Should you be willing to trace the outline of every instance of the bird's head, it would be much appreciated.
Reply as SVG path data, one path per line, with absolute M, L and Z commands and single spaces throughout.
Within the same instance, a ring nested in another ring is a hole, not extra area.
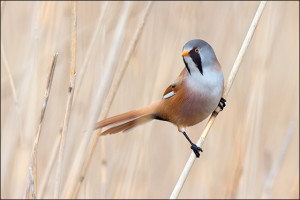
M 210 45 L 206 42 L 202 40 L 198 39 L 193 39 L 195 40 L 191 40 L 184 45 L 182 53 L 183 59 L 187 69 L 191 76 L 194 73 L 198 73 L 200 72 L 203 76 L 204 72 L 207 68 L 215 66 L 215 64 L 217 60 L 214 51 Z

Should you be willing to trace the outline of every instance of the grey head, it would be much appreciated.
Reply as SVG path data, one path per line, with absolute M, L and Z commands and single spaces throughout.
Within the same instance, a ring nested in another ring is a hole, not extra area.
M 197 39 L 193 39 L 195 40 L 191 40 L 184 45 L 183 50 L 182 57 L 183 55 L 183 60 L 190 75 L 193 71 L 197 70 L 203 75 L 204 68 L 212 66 L 216 66 L 215 65 L 217 59 L 213 49 L 208 43 L 203 40 Z

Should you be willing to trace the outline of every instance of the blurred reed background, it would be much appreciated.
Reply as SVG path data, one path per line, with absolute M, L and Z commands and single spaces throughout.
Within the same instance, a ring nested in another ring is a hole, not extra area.
M 72 48 L 74 16 L 72 2 L 1 2 L 1 198 L 23 198 L 26 186 L 29 162 L 39 123 L 44 96 L 53 55 L 59 52 L 50 95 L 37 150 L 37 198 L 54 198 L 57 191 L 60 198 L 69 198 L 73 196 L 80 179 L 80 173 L 88 156 L 95 132 L 89 130 L 100 117 L 111 84 L 115 85 L 136 31 L 143 20 L 149 2 L 77 2 L 76 55 L 76 69 L 77 75 L 68 128 L 64 135 L 64 148 L 61 166 L 58 168 L 60 134 L 62 129 L 68 97 L 72 59 Z M 218 116 L 203 146 L 204 152 L 195 163 L 179 197 L 184 198 L 299 198 L 299 2 L 268 2 L 258 26 L 227 99 L 227 107 Z M 150 8 L 136 45 L 109 111 L 108 116 L 143 107 L 159 99 L 168 85 L 174 81 L 184 66 L 181 56 L 182 47 L 187 41 L 197 38 L 204 39 L 213 47 L 222 66 L 226 80 L 260 2 L 177 2 L 153 2 Z M 77 198 L 168 198 L 191 152 L 189 145 L 174 125 L 159 121 L 155 121 L 139 127 L 130 132 L 99 138 L 85 177 L 79 190 Z M 194 142 L 198 139 L 206 121 L 186 130 Z M 57 174 L 60 174 L 60 185 L 57 184 Z

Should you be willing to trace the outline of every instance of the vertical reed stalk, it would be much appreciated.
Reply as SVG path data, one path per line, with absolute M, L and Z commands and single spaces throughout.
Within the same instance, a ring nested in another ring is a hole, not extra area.
M 52 64 L 50 72 L 48 79 L 47 86 L 45 92 L 44 100 L 41 112 L 41 115 L 39 124 L 37 132 L 32 151 L 31 156 L 31 157 L 28 169 L 27 180 L 26 188 L 24 196 L 24 198 L 26 198 L 30 190 L 32 194 L 32 198 L 35 199 L 37 196 L 37 151 L 40 135 L 42 129 L 43 121 L 48 101 L 50 94 L 52 83 L 55 68 L 58 54 L 57 52 L 53 58 Z
M 72 1 L 73 14 L 72 33 L 72 48 L 71 46 L 72 52 L 72 64 L 70 74 L 70 86 L 68 92 L 68 97 L 66 109 L 64 118 L 63 127 L 60 137 L 59 153 L 58 158 L 58 163 L 56 176 L 56 180 L 54 194 L 54 198 L 60 198 L 59 196 L 61 180 L 62 169 L 63 153 L 64 155 L 65 139 L 68 128 L 72 104 L 75 86 L 76 76 L 75 68 L 76 60 L 76 46 L 77 26 L 77 3 L 76 1 Z
M 145 23 L 145 21 L 149 13 L 152 3 L 153 2 L 149 2 L 146 8 L 143 16 L 142 19 L 139 24 L 131 42 L 128 50 L 126 54 L 124 62 L 120 68 L 120 72 L 117 75 L 115 79 L 116 83 L 111 85 L 111 89 L 110 90 L 107 98 L 103 107 L 103 109 L 101 113 L 100 120 L 106 118 L 106 117 L 111 106 L 111 105 L 121 81 L 130 60 L 133 52 L 139 39 Z M 80 188 L 85 177 L 91 160 L 93 154 L 97 143 L 98 142 L 99 134 L 101 133 L 101 129 L 99 130 L 94 135 L 94 137 L 92 143 L 90 147 L 89 153 L 85 162 L 84 165 L 79 181 L 73 194 L 73 198 L 77 198 Z M 101 172 L 103 178 L 102 179 L 103 186 L 106 180 L 106 158 L 105 151 L 103 151 L 102 156 L 102 161 Z M 101 145 L 105 145 L 105 141 L 102 141 Z
M 15 103 L 18 103 L 18 101 L 16 93 L 15 85 L 10 71 L 6 55 L 5 50 L 3 46 L 3 42 L 1 40 L 1 53 L 4 64 L 5 70 L 7 71 L 8 77 L 12 92 Z
M 46 187 L 48 183 L 50 175 L 51 172 L 54 167 L 54 164 L 56 160 L 59 148 L 60 140 L 58 137 L 56 141 L 55 140 L 55 145 L 53 146 L 54 152 L 53 150 L 51 157 L 50 155 L 49 163 L 45 171 L 45 173 L 44 177 L 41 182 L 40 187 L 40 194 L 39 198 L 44 198 L 45 192 Z
M 247 104 L 247 108 L 245 108 L 245 113 L 248 113 L 247 114 L 244 121 L 245 122 L 241 129 L 243 129 L 240 131 L 244 133 L 242 138 L 241 138 L 237 141 L 237 145 L 235 153 L 235 157 L 238 159 L 238 163 L 233 170 L 234 171 L 234 175 L 233 180 L 228 193 L 230 196 L 227 198 L 235 199 L 237 198 L 238 188 L 239 186 L 240 188 L 240 183 L 243 176 L 244 166 L 244 162 L 245 164 L 247 150 L 250 143 L 251 138 L 254 126 L 256 121 L 257 121 L 255 117 L 257 109 L 257 96 L 259 95 L 260 87 L 261 83 L 262 85 L 262 81 L 259 76 L 254 76 L 252 82 L 253 83 L 249 88 L 249 92 L 250 96 L 248 97 L 249 101 Z
M 238 70 L 241 62 L 246 51 L 249 45 L 255 30 L 260 18 L 265 6 L 266 2 L 267 1 L 261 1 L 253 20 L 248 31 L 238 55 L 233 66 L 223 93 L 223 98 L 226 98 L 229 91 L 231 87 Z M 184 168 L 174 189 L 170 197 L 172 199 L 177 199 L 192 166 L 196 158 L 193 152 L 191 154 Z M 215 119 L 220 111 L 220 110 L 219 106 L 212 114 L 205 127 L 197 143 L 198 146 L 202 147 L 202 146 L 209 131 Z
M 270 172 L 267 177 L 264 184 L 262 194 L 262 198 L 269 199 L 273 198 L 272 197 L 270 193 L 270 191 L 273 185 L 275 179 L 278 174 L 279 171 L 286 153 L 294 135 L 295 131 L 296 125 L 294 122 L 290 122 L 286 135 L 282 144 L 282 146 L 278 155 L 275 160 Z
M 106 57 L 105 70 L 101 77 L 99 85 L 100 86 L 95 93 L 91 103 L 90 114 L 91 118 L 87 125 L 87 129 L 89 132 L 85 134 L 85 136 L 80 144 L 78 152 L 72 168 L 69 173 L 70 174 L 67 179 L 66 185 L 69 185 L 64 190 L 64 196 L 70 197 L 70 196 L 74 195 L 74 189 L 78 187 L 78 183 L 82 178 L 80 173 L 82 169 L 84 162 L 86 158 L 86 154 L 89 143 L 91 140 L 91 136 L 90 132 L 93 128 L 97 117 L 99 116 L 100 110 L 99 105 L 102 105 L 105 97 L 107 96 L 108 90 L 112 80 L 117 64 L 118 59 L 115 59 L 116 55 L 120 55 L 121 48 L 124 41 L 124 36 L 122 33 L 124 32 L 125 26 L 128 16 L 130 6 L 132 2 L 126 2 L 123 11 L 122 9 L 121 17 L 118 23 L 114 32 L 113 41 L 111 45 L 110 51 L 115 53 L 110 53 L 108 57 Z
M 80 71 L 81 76 L 78 79 L 77 90 L 75 91 L 74 98 L 74 102 L 76 102 L 78 94 L 80 90 L 82 85 L 81 83 L 84 79 L 86 73 L 85 73 L 89 66 L 90 66 L 89 63 L 91 59 L 91 55 L 92 51 L 95 46 L 97 38 L 97 36 L 101 35 L 102 34 L 104 30 L 103 25 L 104 27 L 105 18 L 104 18 L 108 5 L 109 1 L 105 1 L 100 15 L 94 32 L 93 31 L 93 35 L 86 52 L 85 51 L 85 55 L 83 63 L 81 66 Z

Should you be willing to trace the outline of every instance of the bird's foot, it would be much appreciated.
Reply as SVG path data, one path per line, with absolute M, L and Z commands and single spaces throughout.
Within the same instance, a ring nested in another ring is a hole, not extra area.
M 222 111 L 223 109 L 226 105 L 225 101 L 226 103 L 226 98 L 225 100 L 222 96 L 218 105 L 221 109 Z
M 196 157 L 200 157 L 200 152 L 199 151 L 203 152 L 202 148 L 197 146 L 196 144 L 192 143 L 191 149 L 193 150 L 196 156 Z

